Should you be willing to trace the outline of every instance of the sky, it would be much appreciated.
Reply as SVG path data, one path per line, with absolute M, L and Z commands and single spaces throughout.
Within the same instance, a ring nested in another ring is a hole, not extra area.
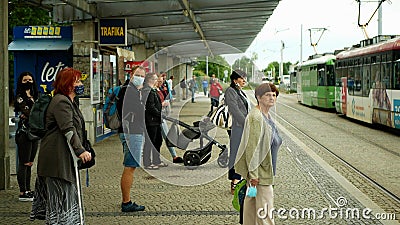
M 267 67 L 270 62 L 276 61 L 280 62 L 281 58 L 280 48 L 282 40 L 286 46 L 283 52 L 283 61 L 295 63 L 300 60 L 300 54 L 301 36 L 303 37 L 302 58 L 304 62 L 309 56 L 314 54 L 314 50 L 310 43 L 310 34 L 309 29 L 318 28 L 327 28 L 316 47 L 319 54 L 349 47 L 360 42 L 365 37 L 363 32 L 358 25 L 358 2 L 354 0 L 281 0 L 277 7 L 260 32 L 246 51 L 246 55 L 250 57 L 254 51 L 258 56 L 258 60 L 255 61 L 257 68 L 261 70 Z M 400 35 L 399 14 L 400 16 L 400 0 L 386 0 L 382 5 L 382 34 Z M 367 1 L 361 0 L 362 6 L 360 24 L 366 24 L 378 5 L 378 1 L 371 0 Z M 370 38 L 378 35 L 378 14 L 377 12 L 370 22 L 367 27 L 367 33 Z M 312 32 L 312 41 L 316 43 L 321 34 L 317 32 Z M 301 32 L 301 26 L 303 26 L 303 32 Z

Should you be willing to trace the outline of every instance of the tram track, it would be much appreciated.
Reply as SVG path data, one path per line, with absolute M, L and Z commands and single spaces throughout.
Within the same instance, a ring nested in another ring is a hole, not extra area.
M 352 165 L 347 161 L 331 150 L 323 144 L 311 136 L 302 131 L 293 125 L 288 121 L 282 117 L 277 114 L 275 114 L 277 118 L 282 121 L 307 138 L 311 140 L 316 144 L 325 150 L 336 159 L 345 165 L 360 176 L 370 182 L 373 186 L 377 188 L 383 192 L 392 199 L 398 204 L 400 205 L 400 198 L 370 177 Z M 320 120 L 323 122 L 325 121 Z
M 357 188 L 388 213 L 393 213 L 397 214 L 397 221 L 400 222 L 400 198 L 396 182 L 397 178 L 396 171 L 397 163 L 400 156 L 400 152 L 397 151 L 398 141 L 396 134 L 389 132 L 382 133 L 382 130 L 372 129 L 364 124 L 355 123 L 344 118 L 307 107 L 302 110 L 300 107 L 305 107 L 295 103 L 291 104 L 292 99 L 284 97 L 277 102 L 277 107 L 280 111 L 274 115 L 277 121 L 287 128 L 308 145 L 317 154 Z M 380 159 L 378 163 L 380 170 L 375 172 L 375 162 L 379 157 L 374 155 L 384 155 L 390 160 Z M 349 149 L 349 143 L 353 143 L 353 146 Z M 315 111 L 309 113 L 307 109 Z M 310 122 L 315 120 L 315 124 Z M 364 155 L 365 151 L 369 154 Z
M 397 152 L 390 149 L 385 146 L 378 144 L 377 143 L 373 141 L 363 137 L 363 136 L 352 133 L 352 135 L 359 139 L 381 149 L 398 157 L 400 157 L 400 152 Z M 316 117 L 310 113 L 308 113 L 304 111 L 299 110 L 288 105 L 283 103 L 277 103 L 279 104 L 289 108 L 293 110 L 299 111 L 300 113 L 305 114 L 311 116 L 316 120 L 323 123 L 335 128 L 338 130 L 345 132 L 349 132 L 347 130 L 338 126 Z M 359 123 L 359 121 L 358 121 L 352 121 L 350 122 Z M 308 107 L 306 106 L 305 106 L 303 107 Z

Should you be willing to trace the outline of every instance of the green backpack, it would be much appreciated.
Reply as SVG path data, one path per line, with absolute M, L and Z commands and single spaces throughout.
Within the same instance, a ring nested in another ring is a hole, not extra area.
M 234 192 L 234 196 L 232 202 L 233 207 L 238 211 L 240 211 L 240 208 L 243 204 L 246 193 L 247 188 L 246 183 L 248 182 L 244 179 L 242 179 L 236 184 Z

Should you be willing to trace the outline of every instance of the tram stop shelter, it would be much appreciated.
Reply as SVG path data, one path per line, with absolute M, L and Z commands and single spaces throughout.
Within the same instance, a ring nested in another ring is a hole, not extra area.
M 150 48 L 154 47 L 156 51 L 160 48 L 187 41 L 200 40 L 204 41 L 206 48 L 198 48 L 194 49 L 186 48 L 184 52 L 179 52 L 180 55 L 191 56 L 194 52 L 197 56 L 210 54 L 214 55 L 234 53 L 232 49 L 222 48 L 208 44 L 207 41 L 222 42 L 243 52 L 247 49 L 260 31 L 279 3 L 279 0 L 221 0 L 217 1 L 211 0 L 152 0 L 148 1 L 126 0 L 44 0 L 27 0 L 33 5 L 46 8 L 53 11 L 54 22 L 79 21 L 104 18 L 127 18 L 128 33 L 132 34 L 128 39 L 128 44 L 144 44 Z
M 143 1 L 137 0 L 26 0 L 25 3 L 48 10 L 52 13 L 53 22 L 60 24 L 73 24 L 72 43 L 72 62 L 74 67 L 82 71 L 89 71 L 90 66 L 88 53 L 91 49 L 103 51 L 116 51 L 115 46 L 99 47 L 98 36 L 95 31 L 100 19 L 126 19 L 127 39 L 125 47 L 134 51 L 138 60 L 144 60 L 149 55 L 160 51 L 168 47 L 167 57 L 177 57 L 182 61 L 189 60 L 193 57 L 240 53 L 245 52 L 272 14 L 280 0 L 151 0 Z M 9 182 L 9 156 L 7 152 L 8 146 L 8 127 L 4 126 L 4 135 L 0 140 L 0 163 L 0 189 L 7 187 Z M 89 120 L 101 122 L 101 118 L 94 115 L 101 115 L 101 102 L 94 105 L 89 102 L 85 107 L 94 109 L 93 114 Z M 0 30 L 8 31 L 6 10 L 1 10 L 0 17 L 4 19 Z M 7 56 L 7 32 L 0 38 L 1 49 L 5 50 L 3 55 Z M 4 68 L 4 74 L 8 74 L 8 57 L 4 57 L 0 57 L 0 68 Z M 203 44 L 185 45 L 185 48 L 171 47 L 181 42 L 197 41 Z M 8 89 L 8 78 L 2 78 L 2 89 Z M 6 124 L 8 120 L 8 114 L 0 113 L 2 120 Z M 0 99 L 8 99 L 8 94 L 1 94 Z M 1 3 L 2 9 L 7 9 L 7 3 Z M 7 112 L 8 104 L 5 105 L 1 112 Z M 23 53 L 24 49 L 15 51 Z M 164 68 L 158 67 L 159 72 Z

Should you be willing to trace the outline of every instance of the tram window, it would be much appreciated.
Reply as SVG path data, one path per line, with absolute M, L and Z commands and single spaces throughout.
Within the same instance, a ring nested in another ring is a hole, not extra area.
M 334 66 L 332 65 L 327 65 L 326 69 L 328 70 L 326 70 L 327 84 L 329 86 L 334 86 L 335 82 L 334 70 Z
M 326 86 L 326 82 L 325 84 L 326 79 L 326 75 L 324 65 L 317 65 L 318 70 L 317 71 L 318 82 L 318 86 Z
M 388 53 L 387 56 L 386 60 L 389 62 L 393 60 L 393 56 L 392 53 Z
M 376 56 L 372 56 L 371 59 L 371 63 L 376 63 Z
M 380 64 L 373 64 L 371 67 L 371 74 L 372 88 L 381 88 L 380 75 Z
M 350 95 L 354 95 L 354 88 L 355 84 L 354 79 L 354 67 L 349 67 L 348 73 L 348 77 L 347 81 L 348 91 Z
M 395 51 L 393 57 L 394 57 L 393 60 L 394 61 L 398 62 L 400 58 L 400 51 Z
M 343 72 L 343 68 L 338 68 L 334 71 L 336 72 L 336 76 L 335 85 L 336 87 L 340 87 L 342 86 L 341 83 L 342 85 L 341 79 Z
M 370 87 L 370 66 L 368 65 L 364 65 L 363 67 L 363 71 L 362 75 L 363 79 L 362 92 L 362 96 L 367 96 L 369 95 Z
M 400 90 L 400 61 L 398 62 L 396 62 L 394 66 L 394 88 L 398 90 Z
M 356 95 L 361 96 L 362 82 L 361 66 L 358 66 L 354 68 L 354 95 Z
M 390 86 L 391 81 L 390 83 L 390 68 L 388 63 L 383 63 L 381 67 L 382 71 L 382 86 L 384 89 L 388 89 L 392 88 Z

